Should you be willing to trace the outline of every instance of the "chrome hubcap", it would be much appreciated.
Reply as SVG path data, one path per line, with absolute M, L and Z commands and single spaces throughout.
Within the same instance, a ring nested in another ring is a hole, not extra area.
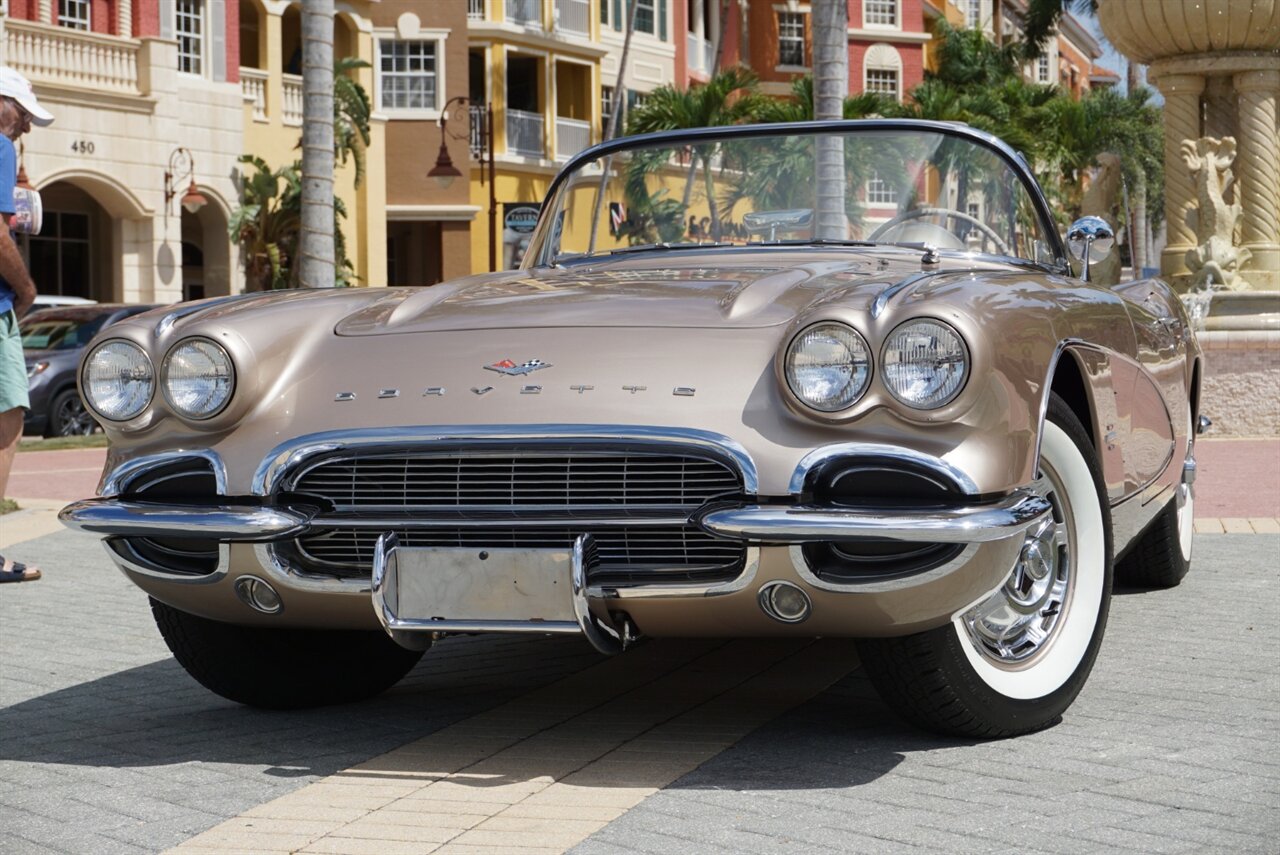
M 1053 639 L 1069 603 L 1072 575 L 1072 546 L 1070 532 L 1070 507 L 1056 474 L 1046 464 L 1044 473 L 1033 485 L 1034 491 L 1048 500 L 1052 507 L 1052 517 L 1028 531 L 1017 561 L 1004 585 L 962 617 L 970 640 L 982 655 L 1000 666 L 1024 665 L 1041 653 Z

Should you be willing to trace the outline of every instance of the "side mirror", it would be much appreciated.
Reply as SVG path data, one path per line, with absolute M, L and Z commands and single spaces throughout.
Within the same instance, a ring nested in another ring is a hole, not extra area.
M 1114 233 L 1105 220 L 1096 216 L 1085 216 L 1073 222 L 1068 231 L 1066 237 L 1069 251 L 1074 258 L 1082 262 L 1082 280 L 1089 281 L 1089 263 L 1101 261 L 1106 258 L 1113 248 L 1115 241 Z

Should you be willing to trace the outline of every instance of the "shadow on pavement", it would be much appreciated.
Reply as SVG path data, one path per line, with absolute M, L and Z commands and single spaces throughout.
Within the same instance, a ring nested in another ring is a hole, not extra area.
M 91 767 L 170 767 L 185 764 L 231 764 L 283 779 L 330 775 L 602 661 L 577 639 L 512 640 L 492 637 L 454 638 L 438 645 L 404 681 L 386 694 L 366 702 L 306 711 L 260 711 L 225 701 L 199 686 L 171 659 L 129 669 L 0 710 L 0 761 Z M 700 770 L 675 785 L 713 789 L 757 789 L 844 787 L 867 783 L 894 769 L 908 753 L 961 744 L 922 733 L 901 722 L 883 705 L 859 669 L 785 715 L 795 726 L 771 729 L 772 739 L 736 760 L 732 747 L 718 758 L 712 776 Z M 549 751 L 523 755 L 508 772 L 486 759 L 484 775 L 458 780 L 485 787 L 564 775 L 566 758 Z M 625 703 L 609 703 L 579 715 L 584 740 L 634 726 L 634 711 Z M 658 650 L 676 660 L 693 660 L 717 642 L 664 640 Z M 599 669 L 603 680 L 624 672 L 627 656 L 655 657 L 652 644 L 621 656 L 621 668 Z M 765 685 L 759 699 L 767 703 L 786 690 Z M 558 686 L 538 699 L 555 703 Z M 709 740 L 717 729 L 714 721 L 706 723 Z M 604 780 L 595 786 L 635 785 Z

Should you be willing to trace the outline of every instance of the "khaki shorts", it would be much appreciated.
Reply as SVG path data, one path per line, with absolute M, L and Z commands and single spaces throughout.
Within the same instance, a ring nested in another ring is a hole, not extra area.
M 15 408 L 30 409 L 27 372 L 17 320 L 13 310 L 0 314 L 0 414 Z

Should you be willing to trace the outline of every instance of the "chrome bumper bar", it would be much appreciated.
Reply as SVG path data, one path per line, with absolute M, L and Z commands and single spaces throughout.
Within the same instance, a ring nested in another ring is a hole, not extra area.
M 920 509 L 902 508 L 886 509 L 796 505 L 752 505 L 716 508 L 695 515 L 693 521 L 708 533 L 726 539 L 758 543 L 796 544 L 808 542 L 868 538 L 935 543 L 986 543 L 1017 535 L 1048 516 L 1052 506 L 1043 498 L 1022 490 L 993 503 Z M 564 525 L 567 521 L 551 512 L 546 519 L 491 517 L 465 521 L 456 516 L 408 516 L 364 520 L 324 516 L 306 508 L 241 505 L 186 506 L 99 498 L 74 503 L 61 510 L 60 520 L 69 527 L 102 535 L 209 539 L 222 541 L 261 542 L 297 537 L 311 530 L 339 527 L 424 528 L 465 524 L 501 526 Z M 580 517 L 571 520 L 579 526 L 645 524 L 644 519 L 612 516 L 599 518 Z M 656 523 L 679 524 L 685 520 L 663 518 Z
M 72 529 L 110 536 L 178 537 L 247 542 L 269 541 L 297 535 L 309 527 L 313 513 L 291 508 L 244 505 L 221 505 L 189 506 L 121 500 L 117 498 L 95 498 L 67 505 L 59 514 L 60 521 Z
M 1018 535 L 1050 514 L 1052 505 L 1045 499 L 1023 489 L 999 501 L 987 504 L 924 509 L 848 509 L 819 506 L 777 506 L 757 505 L 711 510 L 698 517 L 698 524 L 711 534 L 731 539 L 763 543 L 801 543 L 866 538 L 935 543 L 986 543 Z

